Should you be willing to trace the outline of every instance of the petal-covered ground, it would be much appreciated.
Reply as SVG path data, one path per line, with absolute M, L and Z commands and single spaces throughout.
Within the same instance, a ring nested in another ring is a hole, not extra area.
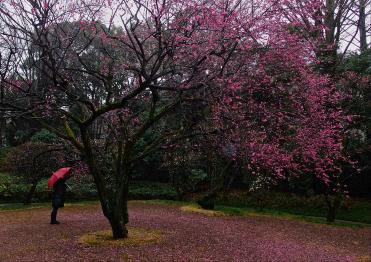
M 160 230 L 165 233 L 164 242 L 134 247 L 87 246 L 79 242 L 79 237 L 86 233 L 108 229 L 109 226 L 98 205 L 66 207 L 59 212 L 59 219 L 62 223 L 56 226 L 48 224 L 50 210 L 44 208 L 18 211 L 0 212 L 0 261 L 70 261 L 187 261 L 278 261 L 282 262 L 295 261 L 370 261 L 371 255 L 371 228 L 365 228 L 355 229 L 313 224 L 299 221 L 257 216 L 245 217 L 210 217 L 199 214 L 182 212 L 177 206 L 153 205 L 135 202 L 130 204 L 130 226 Z

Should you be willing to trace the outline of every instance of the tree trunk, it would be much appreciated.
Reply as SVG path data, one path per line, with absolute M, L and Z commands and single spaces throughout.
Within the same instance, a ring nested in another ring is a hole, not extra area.
M 91 174 L 93 175 L 94 179 L 101 205 L 102 210 L 104 215 L 108 220 L 110 224 L 112 231 L 113 238 L 116 239 L 126 238 L 128 236 L 128 232 L 126 228 L 126 224 L 128 223 L 128 210 L 127 205 L 128 197 L 127 199 L 128 191 L 128 187 L 121 188 L 121 190 L 113 194 L 108 190 L 106 188 L 104 184 L 103 179 L 99 174 L 97 170 L 93 167 L 89 166 Z
M 335 34 L 337 24 L 335 20 L 336 4 L 334 0 L 326 0 L 323 22 L 321 19 L 315 21 L 317 26 L 321 25 L 325 26 L 326 30 L 323 36 L 324 38 L 322 42 L 316 51 L 316 55 L 319 61 L 317 68 L 321 73 L 326 74 L 333 75 L 335 74 L 338 58 L 337 50 L 338 48 L 338 43 Z M 322 36 L 321 31 L 318 31 L 317 36 L 320 40 Z M 318 14 L 323 15 L 319 9 Z
M 365 12 L 366 5 L 365 0 L 360 0 L 359 5 L 359 22 L 360 40 L 360 49 L 361 53 L 362 53 L 367 50 L 367 39 L 366 20 L 366 10 Z
M 127 207 L 128 195 L 128 187 L 125 180 L 124 185 L 120 185 L 116 193 L 116 199 L 115 203 L 110 220 L 110 222 L 112 229 L 113 238 L 116 239 L 124 238 L 128 237 L 128 231 L 126 227 L 126 225 L 128 222 L 128 211 Z
M 331 223 L 335 221 L 336 213 L 336 211 L 334 207 L 329 207 L 326 219 L 327 222 Z
M 341 196 L 339 195 L 334 196 L 333 202 L 330 197 L 327 193 L 325 196 L 328 209 L 327 217 L 326 218 L 327 222 L 331 223 L 335 221 L 336 215 L 341 203 Z
M 126 227 L 126 225 L 122 218 L 123 218 L 122 214 L 123 212 L 119 210 L 114 210 L 114 211 L 111 218 L 109 218 L 110 226 L 111 224 L 112 234 L 114 239 L 118 239 L 127 238 L 128 236 L 128 231 Z
M 31 204 L 32 200 L 33 197 L 36 190 L 37 184 L 39 183 L 35 182 L 31 185 L 31 186 L 29 191 L 26 196 L 24 201 L 24 205 L 28 205 Z
M 203 209 L 214 210 L 215 206 L 215 203 L 217 198 L 220 193 L 221 192 L 225 193 L 225 189 L 229 187 L 229 184 L 225 185 L 226 175 L 225 175 L 234 162 L 233 160 L 230 160 L 223 168 L 220 172 L 218 172 L 212 168 L 208 169 L 210 173 L 215 173 L 210 176 L 216 178 L 216 185 L 212 186 L 212 188 L 202 199 L 197 202 Z M 232 176 L 229 181 L 230 185 L 231 184 L 233 180 L 232 181 Z
M 330 45 L 336 44 L 334 43 L 335 37 L 335 29 L 336 25 L 335 20 L 335 13 L 336 5 L 334 0 L 326 0 L 326 10 L 324 20 L 324 22 L 327 28 L 326 29 L 325 35 L 326 43 Z
M 5 122 L 4 115 L 2 112 L 0 115 L 0 149 L 2 149 L 5 145 L 4 136 L 5 138 L 5 131 L 6 125 L 3 123 Z
M 128 211 L 127 204 L 128 198 L 123 196 L 127 195 L 127 189 L 126 192 L 121 192 L 121 197 L 117 197 L 116 199 L 106 199 L 100 195 L 100 200 L 104 216 L 107 218 L 110 224 L 112 232 L 113 239 L 119 239 L 128 237 L 128 231 L 126 225 L 128 222 Z
M 215 202 L 217 195 L 216 191 L 211 191 L 205 196 L 201 199 L 196 202 L 201 206 L 201 208 L 208 210 L 214 210 L 215 206 Z
M 127 205 L 128 199 L 128 192 L 129 188 L 128 185 L 130 168 L 126 161 L 124 162 L 119 162 L 115 170 L 116 174 L 111 176 L 115 182 L 107 182 L 103 171 L 97 166 L 97 162 L 95 159 L 88 134 L 85 129 L 81 129 L 82 139 L 85 148 L 83 152 L 90 172 L 94 179 L 104 216 L 108 219 L 112 230 L 112 235 L 114 239 L 128 238 L 128 232 L 126 225 L 128 222 L 128 209 Z
M 129 189 L 127 185 L 123 191 L 123 198 L 122 209 L 123 213 L 122 216 L 122 220 L 125 225 L 129 222 L 128 205 L 128 197 Z

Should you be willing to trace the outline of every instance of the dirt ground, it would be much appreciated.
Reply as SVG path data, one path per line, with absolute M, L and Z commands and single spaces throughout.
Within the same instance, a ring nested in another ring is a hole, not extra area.
M 129 226 L 160 230 L 165 234 L 164 242 L 133 247 L 105 246 L 89 246 L 79 243 L 79 237 L 85 233 L 109 229 L 109 226 L 98 205 L 80 206 L 70 206 L 60 210 L 59 215 L 60 225 L 49 225 L 49 219 L 50 210 L 45 208 L 17 211 L 0 212 L 0 262 L 15 261 L 135 261 L 266 261 L 294 262 L 303 261 L 371 261 L 371 228 L 365 228 L 355 229 L 313 224 L 305 222 L 268 217 L 210 217 L 199 214 L 182 212 L 177 206 L 153 205 L 135 202 L 129 204 L 130 220 Z

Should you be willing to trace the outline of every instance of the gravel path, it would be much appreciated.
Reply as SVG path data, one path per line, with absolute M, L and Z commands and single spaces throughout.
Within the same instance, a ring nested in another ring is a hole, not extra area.
M 166 239 L 161 243 L 129 248 L 121 247 L 89 247 L 78 243 L 79 236 L 84 233 L 108 229 L 108 224 L 97 205 L 87 206 L 72 206 L 62 209 L 59 214 L 60 225 L 54 226 L 48 224 L 49 210 L 44 208 L 20 211 L 0 212 L 0 262 L 15 261 L 126 261 L 173 261 L 277 261 L 281 262 L 298 261 L 371 261 L 371 228 L 354 229 L 312 224 L 304 222 L 266 217 L 208 217 L 203 215 L 183 212 L 176 206 L 153 205 L 138 203 L 130 203 L 130 226 L 163 230 Z

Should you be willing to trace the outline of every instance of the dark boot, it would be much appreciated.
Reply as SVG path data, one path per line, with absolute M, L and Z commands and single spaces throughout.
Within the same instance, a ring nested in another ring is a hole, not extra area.
M 54 206 L 51 213 L 51 220 L 50 224 L 59 224 L 61 223 L 56 220 L 58 208 L 54 208 Z

